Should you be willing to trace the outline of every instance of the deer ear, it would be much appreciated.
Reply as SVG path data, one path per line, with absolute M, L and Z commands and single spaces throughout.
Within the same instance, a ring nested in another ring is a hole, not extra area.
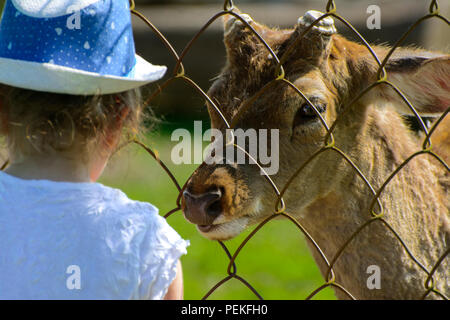
M 450 106 L 450 55 L 427 52 L 407 52 L 398 53 L 389 59 L 386 65 L 387 77 L 388 81 L 392 82 L 405 96 L 415 108 L 420 113 L 424 115 L 442 113 Z M 377 87 L 382 97 L 396 105 L 401 113 L 411 114 L 412 112 L 403 100 L 390 86 L 384 85 Z

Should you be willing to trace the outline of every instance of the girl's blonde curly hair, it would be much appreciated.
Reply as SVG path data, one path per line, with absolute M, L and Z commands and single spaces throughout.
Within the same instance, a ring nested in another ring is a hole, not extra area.
M 38 152 L 42 154 L 63 153 L 69 156 L 82 156 L 85 161 L 89 159 L 91 153 L 99 149 L 102 144 L 109 144 L 110 134 L 118 134 L 129 139 L 142 131 L 141 126 L 143 111 L 141 90 L 136 89 L 116 94 L 89 96 L 79 96 L 41 92 L 0 85 L 0 133 L 6 136 L 6 142 L 9 150 L 25 155 L 32 154 Z

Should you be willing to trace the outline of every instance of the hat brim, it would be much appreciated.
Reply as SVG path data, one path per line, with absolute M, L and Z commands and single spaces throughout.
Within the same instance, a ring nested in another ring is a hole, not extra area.
M 86 95 L 109 94 L 127 91 L 161 79 L 165 73 L 168 67 L 155 65 L 148 62 L 136 54 L 136 65 L 128 77 L 121 77 L 108 75 L 104 75 L 66 67 L 48 63 L 40 63 L 4 58 L 0 58 L 0 83 L 16 87 L 33 90 L 56 93 L 78 95 Z

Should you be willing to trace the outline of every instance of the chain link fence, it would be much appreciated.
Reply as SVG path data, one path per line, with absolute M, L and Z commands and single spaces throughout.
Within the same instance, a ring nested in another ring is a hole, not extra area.
M 421 268 L 426 275 L 422 300 L 433 293 L 446 300 L 449 298 L 439 289 L 433 278 L 434 273 L 450 252 L 449 247 L 429 271 L 411 252 L 408 247 L 396 231 L 385 219 L 380 197 L 388 184 L 411 160 L 418 156 L 427 154 L 438 160 L 446 170 L 450 171 L 449 167 L 441 157 L 433 152 L 430 138 L 437 127 L 448 114 L 450 107 L 442 114 L 432 127 L 428 128 L 414 107 L 400 90 L 392 83 L 387 80 L 386 63 L 393 53 L 418 26 L 426 20 L 432 19 L 441 20 L 449 27 L 449 21 L 439 13 L 438 1 L 430 1 L 429 12 L 414 23 L 393 46 L 382 62 L 368 43 L 352 25 L 338 13 L 338 8 L 333 0 L 327 1 L 325 14 L 312 23 L 285 52 L 282 57 L 277 57 L 273 50 L 242 16 L 235 11 L 233 1 L 229 0 L 224 2 L 223 8 L 209 19 L 179 54 L 153 23 L 138 11 L 133 0 L 131 3 L 131 9 L 132 13 L 142 19 L 164 44 L 174 59 L 175 66 L 172 76 L 162 84 L 159 88 L 148 100 L 149 103 L 174 81 L 183 81 L 193 88 L 195 92 L 209 102 L 220 116 L 227 128 L 232 129 L 239 119 L 258 97 L 271 88 L 273 83 L 282 82 L 291 87 L 315 110 L 327 132 L 323 147 L 318 150 L 304 163 L 299 167 L 295 173 L 283 187 L 279 188 L 266 173 L 265 178 L 272 186 L 277 196 L 274 213 L 262 222 L 245 238 L 233 254 L 222 241 L 218 242 L 229 258 L 226 275 L 205 294 L 202 299 L 206 299 L 216 290 L 231 279 L 236 279 L 241 282 L 259 299 L 263 299 L 259 292 L 245 279 L 237 273 L 236 260 L 244 247 L 261 228 L 275 218 L 281 216 L 291 221 L 313 245 L 328 267 L 326 281 L 311 293 L 306 299 L 311 299 L 322 290 L 328 287 L 332 287 L 343 292 L 351 299 L 355 299 L 351 292 L 336 281 L 336 277 L 333 267 L 343 252 L 361 231 L 370 225 L 376 223 L 382 224 L 393 233 L 410 258 Z M 411 155 L 388 177 L 379 189 L 375 190 L 363 173 L 343 151 L 339 149 L 333 135 L 333 130 L 342 117 L 343 113 L 339 115 L 335 122 L 329 127 L 316 108 L 294 84 L 285 78 L 284 63 L 294 47 L 318 22 L 327 17 L 332 17 L 340 21 L 355 34 L 358 39 L 364 44 L 378 65 L 377 81 L 363 90 L 345 107 L 344 111 L 349 110 L 351 105 L 374 87 L 383 85 L 391 87 L 403 100 L 414 115 L 421 129 L 425 134 L 421 150 Z M 296 176 L 312 161 L 320 154 L 329 151 L 337 153 L 351 166 L 371 191 L 373 198 L 368 215 L 367 221 L 360 226 L 337 252 L 334 257 L 326 257 L 320 247 L 301 224 L 287 211 L 282 197 Z M 196 40 L 200 37 L 211 24 L 224 15 L 230 15 L 241 21 L 248 29 L 252 31 L 274 59 L 277 65 L 273 80 L 267 84 L 243 105 L 234 118 L 229 121 L 222 114 L 220 106 L 215 103 L 196 82 L 189 78 L 183 64 L 183 59 L 195 44 Z M 186 185 L 181 185 L 155 152 L 140 141 L 132 141 L 144 148 L 161 166 L 173 182 L 179 192 L 176 202 L 176 207 L 165 214 L 165 219 L 181 209 L 181 195 Z
M 325 13 L 302 32 L 281 57 L 277 56 L 273 50 L 245 19 L 235 11 L 233 1 L 229 0 L 224 1 L 223 7 L 207 21 L 179 54 L 171 44 L 152 22 L 140 13 L 133 0 L 130 0 L 131 13 L 142 19 L 163 43 L 174 60 L 175 67 L 172 75 L 147 100 L 147 104 L 157 97 L 163 90 L 176 81 L 183 81 L 193 88 L 196 93 L 210 104 L 220 116 L 227 128 L 232 129 L 239 119 L 258 97 L 271 88 L 273 84 L 283 82 L 297 92 L 314 110 L 327 132 L 323 146 L 298 168 L 285 185 L 281 187 L 276 185 L 269 175 L 265 174 L 265 178 L 272 187 L 277 197 L 273 214 L 260 223 L 242 242 L 232 254 L 223 241 L 217 241 L 226 254 L 229 260 L 223 279 L 214 285 L 202 298 L 206 299 L 220 287 L 231 279 L 235 279 L 241 282 L 259 299 L 263 299 L 259 292 L 245 279 L 238 274 L 236 260 L 246 245 L 258 231 L 273 219 L 281 216 L 287 219 L 298 228 L 318 252 L 327 267 L 325 282 L 310 293 L 306 299 L 310 299 L 327 287 L 331 287 L 342 292 L 350 299 L 355 299 L 351 292 L 336 281 L 336 275 L 333 267 L 344 251 L 360 232 L 372 224 L 378 223 L 383 225 L 393 233 L 409 257 L 426 274 L 426 279 L 423 285 L 423 292 L 422 299 L 427 298 L 430 294 L 434 294 L 445 300 L 450 299 L 440 289 L 433 276 L 437 269 L 450 253 L 450 248 L 447 248 L 431 269 L 427 269 L 412 253 L 394 228 L 387 222 L 380 198 L 389 183 L 410 161 L 419 156 L 426 154 L 435 158 L 450 173 L 449 167 L 443 159 L 433 151 L 430 137 L 449 112 L 450 106 L 429 129 L 414 107 L 400 90 L 392 83 L 387 80 L 386 64 L 394 52 L 416 28 L 420 24 L 429 19 L 441 20 L 448 27 L 450 22 L 440 14 L 438 2 L 434 0 L 430 1 L 429 12 L 414 23 L 393 46 L 382 61 L 377 56 L 369 44 L 349 22 L 339 14 L 334 0 L 330 0 L 325 3 Z M 332 17 L 340 21 L 353 32 L 370 53 L 378 65 L 377 81 L 373 83 L 359 93 L 345 108 L 332 125 L 328 126 L 318 110 L 293 83 L 286 78 L 283 64 L 295 46 L 318 22 L 327 17 Z M 257 38 L 262 43 L 273 58 L 277 66 L 273 79 L 263 87 L 251 98 L 246 101 L 234 118 L 228 121 L 221 112 L 221 107 L 214 102 L 197 83 L 190 78 L 183 64 L 183 59 L 195 44 L 197 40 L 213 22 L 225 15 L 230 15 L 241 21 Z M 293 181 L 307 165 L 323 152 L 334 152 L 344 159 L 348 165 L 352 167 L 368 188 L 373 196 L 366 222 L 360 225 L 333 257 L 327 257 L 319 246 L 300 222 L 287 212 L 283 196 Z M 390 86 L 402 99 L 414 115 L 424 135 L 422 149 L 412 154 L 398 166 L 377 190 L 371 184 L 364 174 L 354 163 L 349 156 L 338 147 L 338 142 L 334 139 L 333 131 L 345 112 L 349 110 L 352 105 L 365 94 L 377 86 Z M 159 157 L 157 151 L 153 150 L 137 139 L 129 141 L 145 149 L 157 162 L 167 174 L 179 192 L 174 208 L 165 214 L 165 219 L 177 212 L 181 212 L 181 197 L 186 185 L 179 183 L 167 166 Z M 0 170 L 5 169 L 7 162 L 1 166 Z M 445 282 L 442 286 L 448 286 Z M 261 171 L 265 170 L 260 166 Z

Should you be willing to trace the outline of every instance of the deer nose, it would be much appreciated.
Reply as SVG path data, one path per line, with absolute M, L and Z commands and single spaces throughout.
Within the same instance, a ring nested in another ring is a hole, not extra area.
M 222 192 L 218 187 L 213 190 L 202 194 L 193 194 L 186 189 L 183 193 L 184 206 L 183 209 L 186 219 L 195 224 L 202 226 L 206 226 L 212 224 L 216 217 L 220 215 L 222 211 L 221 200 L 222 196 Z

